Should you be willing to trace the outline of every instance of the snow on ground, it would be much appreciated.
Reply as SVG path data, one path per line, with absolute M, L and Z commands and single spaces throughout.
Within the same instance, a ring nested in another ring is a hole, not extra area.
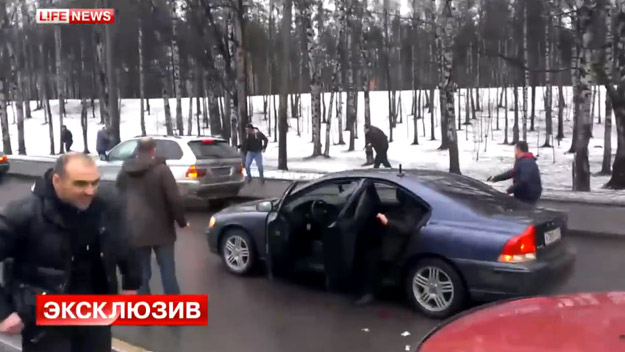
M 350 132 L 343 132 L 345 145 L 338 145 L 337 119 L 332 119 L 330 158 L 321 157 L 310 159 L 312 152 L 310 117 L 310 95 L 303 95 L 303 116 L 300 121 L 300 137 L 297 132 L 297 119 L 289 119 L 290 127 L 288 137 L 288 164 L 290 172 L 277 171 L 278 143 L 274 142 L 275 134 L 272 120 L 272 131 L 268 130 L 267 121 L 262 117 L 263 97 L 257 96 L 251 99 L 254 112 L 252 120 L 268 137 L 271 143 L 265 155 L 266 176 L 291 179 L 315 177 L 322 173 L 358 168 L 365 162 L 363 130 L 364 116 L 364 96 L 360 93 L 358 105 L 358 137 L 355 142 L 355 151 L 347 152 Z M 478 118 L 458 132 L 461 173 L 480 180 L 511 167 L 513 163 L 513 145 L 502 145 L 505 109 L 499 109 L 501 131 L 496 130 L 496 102 L 500 96 L 495 88 L 481 90 L 482 112 L 477 112 Z M 554 148 L 537 148 L 545 143 L 545 130 L 543 88 L 538 88 L 536 94 L 536 132 L 530 132 L 530 118 L 527 123 L 530 151 L 537 155 L 546 194 L 552 193 L 563 194 L 572 189 L 571 171 L 574 154 L 566 154 L 571 144 L 572 122 L 572 90 L 567 86 L 565 93 L 567 107 L 564 113 L 566 138 L 559 143 L 553 138 Z M 434 169 L 447 171 L 449 167 L 448 151 L 439 151 L 441 133 L 437 117 L 434 142 L 430 140 L 430 113 L 425 109 L 425 120 L 418 120 L 419 145 L 413 145 L 413 118 L 409 116 L 412 103 L 412 92 L 404 91 L 401 95 L 403 122 L 393 130 L 393 140 L 389 149 L 389 159 L 395 168 L 401 163 L 404 168 Z M 28 155 L 50 155 L 48 127 L 44 122 L 43 110 L 32 112 L 33 118 L 25 121 L 26 150 Z M 600 109 L 603 121 L 605 92 L 601 90 L 601 101 L 596 100 L 593 136 L 589 146 L 591 173 L 600 171 L 603 152 L 604 124 L 597 124 L 597 115 Z M 140 103 L 138 99 L 126 99 L 121 103 L 121 140 L 140 135 Z M 381 128 L 389 135 L 388 110 L 388 92 L 371 92 L 371 108 L 372 124 Z M 84 150 L 80 120 L 80 101 L 69 99 L 64 123 L 73 132 L 74 138 L 73 150 Z M 147 134 L 165 134 L 163 99 L 150 99 L 151 113 L 145 115 Z M 592 194 L 583 197 L 603 198 L 609 193 L 611 199 L 625 198 L 625 192 L 600 189 L 610 178 L 603 176 L 592 176 L 591 181 Z M 97 100 L 94 119 L 89 108 L 88 144 L 90 152 L 95 153 L 96 132 L 101 128 Z M 51 101 L 51 108 L 54 116 L 55 148 L 58 153 L 59 126 L 58 119 L 58 101 Z M 12 106 L 8 108 L 13 152 L 17 155 L 17 126 L 13 122 Z M 554 133 L 557 132 L 557 89 L 554 89 Z M 188 99 L 182 99 L 185 132 L 187 127 Z M 508 141 L 512 140 L 513 111 L 508 111 L 509 122 Z M 461 116 L 464 124 L 465 116 L 464 102 L 465 90 L 461 90 Z M 176 99 L 170 99 L 171 109 L 175 118 Z M 613 152 L 616 148 L 616 133 L 613 127 L 612 138 Z M 325 146 L 326 125 L 322 123 L 322 142 Z M 519 131 L 522 139 L 522 110 L 519 115 Z M 493 185 L 499 189 L 506 189 L 508 182 Z M 435 99 L 435 113 L 439 114 L 438 93 Z M 530 92 L 528 88 L 528 115 L 531 115 Z M 509 90 L 508 102 L 512 107 L 513 93 Z M 343 93 L 343 117 L 345 112 L 346 97 Z M 325 94 L 326 105 L 329 106 L 330 94 Z M 194 120 L 192 133 L 197 135 L 196 124 Z M 491 120 L 488 112 L 489 98 L 491 102 Z M 580 194 L 569 194 L 568 197 L 579 198 Z M 270 98 L 270 113 L 275 109 Z M 210 135 L 206 129 L 202 134 Z M 519 101 L 523 97 L 519 91 Z M 34 110 L 35 102 L 30 102 Z

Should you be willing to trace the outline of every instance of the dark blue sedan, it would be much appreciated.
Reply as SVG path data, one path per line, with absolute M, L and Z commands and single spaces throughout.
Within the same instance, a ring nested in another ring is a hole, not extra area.
M 217 213 L 211 219 L 206 233 L 211 252 L 221 256 L 228 270 L 239 275 L 248 274 L 263 261 L 270 276 L 295 273 L 303 270 L 320 272 L 326 275 L 326 283 L 329 288 L 344 289 L 351 281 L 357 269 L 359 253 L 358 239 L 366 234 L 379 236 L 382 256 L 380 267 L 385 283 L 403 287 L 410 305 L 429 317 L 445 318 L 461 310 L 468 301 L 487 301 L 549 292 L 567 281 L 574 265 L 575 255 L 567 240 L 567 216 L 554 211 L 529 206 L 469 177 L 434 171 L 405 171 L 372 169 L 332 173 L 308 183 L 293 182 L 280 198 L 255 201 L 229 207 Z M 407 215 L 402 219 L 388 220 L 411 225 L 405 231 L 389 230 L 400 227 L 374 226 L 378 214 L 390 214 L 400 210 Z

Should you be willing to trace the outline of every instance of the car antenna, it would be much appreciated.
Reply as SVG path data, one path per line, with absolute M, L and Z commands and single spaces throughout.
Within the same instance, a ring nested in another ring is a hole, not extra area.
M 402 168 L 402 164 L 399 164 L 399 171 L 397 176 L 401 177 L 405 176 L 404 175 Z

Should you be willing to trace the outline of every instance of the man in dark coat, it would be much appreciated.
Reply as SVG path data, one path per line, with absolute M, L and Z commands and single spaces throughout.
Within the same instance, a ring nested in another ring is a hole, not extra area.
M 489 177 L 487 181 L 496 182 L 507 180 L 513 178 L 513 184 L 507 190 L 507 194 L 513 194 L 516 199 L 532 205 L 536 204 L 542 193 L 542 186 L 540 172 L 534 155 L 528 151 L 528 146 L 526 142 L 521 141 L 516 144 L 514 152 L 515 154 L 515 163 L 513 168 L 498 175 Z
M 0 258 L 3 262 L 4 295 L 0 296 L 0 332 L 8 334 L 22 334 L 22 352 L 76 352 L 80 351 L 111 352 L 111 326 L 75 327 L 57 327 L 35 326 L 35 295 L 43 293 L 54 294 L 118 294 L 117 267 L 122 272 L 122 293 L 134 294 L 141 284 L 139 264 L 129 244 L 124 225 L 123 214 L 114 198 L 106 199 L 96 193 L 100 177 L 97 167 L 91 157 L 82 153 L 68 153 L 59 157 L 54 168 L 47 171 L 42 179 L 37 180 L 28 196 L 9 204 L 0 215 Z
M 125 161 L 117 179 L 117 187 L 126 203 L 125 207 L 127 212 L 128 224 L 132 245 L 139 250 L 143 274 L 143 283 L 138 293 L 145 294 L 150 294 L 149 284 L 151 276 L 151 255 L 154 250 L 160 268 L 162 283 L 165 294 L 180 294 L 177 278 L 174 254 L 174 246 L 176 239 L 175 223 L 182 228 L 188 226 L 185 215 L 184 202 L 179 192 L 175 178 L 164 160 L 156 157 L 156 147 L 154 142 L 150 137 L 140 141 L 137 147 L 137 157 Z
M 62 142 L 64 145 L 66 153 L 67 152 L 69 152 L 73 143 L 73 136 L 70 130 L 64 125 L 62 127 Z
M 105 125 L 97 134 L 96 146 L 96 150 L 101 159 L 105 158 L 106 154 L 106 152 L 110 150 L 112 146 L 111 145 L 111 140 L 109 131 Z
M 373 302 L 380 286 L 382 276 L 380 271 L 382 256 L 382 250 L 384 237 L 390 234 L 408 239 L 411 233 L 421 219 L 418 212 L 420 208 L 412 198 L 404 191 L 398 188 L 396 191 L 396 198 L 399 204 L 386 214 L 378 213 L 374 219 L 371 219 L 371 224 L 365 224 L 363 233 L 359 235 L 357 249 L 357 267 L 359 270 L 359 297 L 355 302 L 356 305 L 366 305 Z
M 382 130 L 376 127 L 367 124 L 365 127 L 365 141 L 366 146 L 372 146 L 376 153 L 374 163 L 374 168 L 379 168 L 382 163 L 386 168 L 391 168 L 391 164 L 388 160 L 387 154 L 389 146 L 388 138 Z
M 251 173 L 251 165 L 255 160 L 259 173 L 261 183 L 265 182 L 263 169 L 263 157 L 262 155 L 266 150 L 268 143 L 267 137 L 260 131 L 251 124 L 247 124 L 247 131 L 248 133 L 245 140 L 241 146 L 240 146 L 245 156 L 245 167 L 247 174 L 247 181 L 250 182 L 252 178 Z

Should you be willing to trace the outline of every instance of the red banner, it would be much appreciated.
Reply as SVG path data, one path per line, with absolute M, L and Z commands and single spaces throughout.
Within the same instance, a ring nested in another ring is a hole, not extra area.
M 69 326 L 120 325 L 208 325 L 208 295 L 37 295 L 36 302 L 36 325 Z

